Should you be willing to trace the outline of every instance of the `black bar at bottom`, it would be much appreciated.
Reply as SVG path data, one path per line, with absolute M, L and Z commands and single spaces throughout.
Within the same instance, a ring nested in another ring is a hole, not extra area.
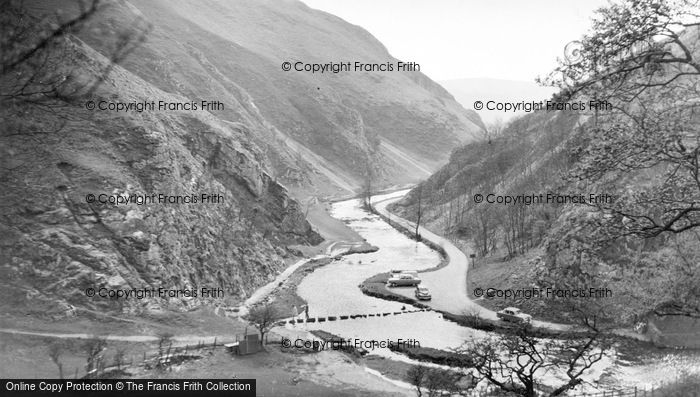
M 256 379 L 77 379 L 73 380 L 51 379 L 2 379 L 0 385 L 0 396 L 30 396 L 60 395 L 71 396 L 76 395 L 86 397 L 90 396 L 107 397 L 116 396 L 120 397 L 131 396 L 207 396 L 256 397 Z

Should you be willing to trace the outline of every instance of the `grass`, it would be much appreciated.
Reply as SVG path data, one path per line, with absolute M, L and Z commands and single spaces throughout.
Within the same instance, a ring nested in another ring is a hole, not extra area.
M 188 312 L 161 312 L 143 313 L 136 315 L 123 314 L 118 317 L 102 315 L 98 312 L 79 311 L 78 316 L 57 320 L 52 320 L 38 317 L 15 315 L 11 313 L 3 313 L 0 322 L 0 328 L 9 328 L 34 332 L 55 333 L 83 333 L 101 335 L 155 335 L 162 332 L 166 332 L 178 335 L 207 334 L 207 335 L 231 333 L 243 328 L 238 321 L 215 314 L 213 308 L 205 306 Z
M 137 335 L 156 336 L 163 333 L 169 333 L 176 336 L 193 335 L 230 335 L 231 339 L 245 331 L 246 324 L 238 320 L 215 315 L 213 309 L 204 307 L 187 313 L 165 312 L 161 314 L 143 315 L 137 319 L 124 316 L 125 322 L 90 314 L 83 314 L 69 319 L 54 321 L 26 316 L 2 316 L 0 327 L 44 333 L 69 334 L 84 334 L 101 336 L 114 335 Z M 61 358 L 64 368 L 64 376 L 72 378 L 77 368 L 79 376 L 83 376 L 86 362 L 86 355 L 84 349 L 85 339 L 71 338 L 58 338 L 18 334 L 2 333 L 0 337 L 0 351 L 5 359 L 11 361 L 14 365 L 4 365 L 0 370 L 0 378 L 42 377 L 50 378 L 59 376 L 57 366 L 49 359 L 49 349 L 52 344 L 59 344 L 62 352 Z M 141 362 L 144 353 L 151 354 L 157 349 L 156 342 L 126 342 L 109 340 L 105 353 L 105 357 L 109 365 L 117 349 L 125 349 L 125 361 Z
M 680 374 L 678 379 L 676 381 L 665 384 L 660 387 L 655 391 L 656 395 L 670 397 L 677 397 L 700 396 L 700 374 L 695 374 L 691 375 L 685 374 Z
M 86 354 L 84 346 L 86 341 L 82 339 L 61 339 L 24 335 L 3 334 L 0 343 L 0 351 L 4 359 L 13 364 L 0 367 L 0 378 L 59 378 L 58 367 L 51 360 L 49 356 L 49 348 L 54 344 L 60 346 L 61 353 L 59 359 L 63 366 L 64 377 L 72 379 L 77 372 L 79 377 L 85 376 Z M 109 341 L 104 355 L 109 366 L 112 362 L 116 352 L 123 349 L 125 361 L 138 363 L 142 360 L 143 354 L 153 352 L 156 348 L 156 343 Z
M 180 378 L 185 374 L 190 378 L 221 378 L 256 379 L 257 396 L 329 396 L 371 396 L 382 394 L 372 389 L 382 381 L 372 380 L 366 384 L 350 383 L 346 381 L 366 377 L 364 369 L 342 353 L 334 352 L 327 352 L 296 354 L 283 353 L 277 345 L 267 345 L 264 352 L 246 356 L 234 356 L 222 349 L 209 350 L 202 359 L 189 361 L 175 367 L 171 371 L 159 372 L 142 369 L 133 374 L 133 378 Z
M 432 348 L 420 347 L 409 347 L 397 346 L 391 348 L 391 350 L 403 354 L 412 359 L 418 361 L 429 362 L 441 365 L 467 367 L 471 365 L 471 361 L 465 355 L 447 351 Z
M 364 357 L 363 362 L 367 367 L 375 370 L 390 379 L 405 380 L 407 371 L 414 365 L 404 362 L 391 360 L 375 355 L 368 355 Z

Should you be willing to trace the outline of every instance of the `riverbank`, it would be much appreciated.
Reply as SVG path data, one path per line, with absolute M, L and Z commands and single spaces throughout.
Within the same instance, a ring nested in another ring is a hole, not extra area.
M 288 324 L 279 330 L 298 332 L 315 329 L 321 329 L 346 337 L 365 339 L 403 338 L 408 337 L 427 342 L 422 345 L 436 348 L 434 352 L 428 351 L 420 352 L 421 358 L 432 361 L 429 357 L 443 355 L 456 345 L 451 342 L 468 340 L 472 335 L 487 335 L 473 330 L 476 326 L 461 326 L 469 317 L 454 316 L 444 311 L 439 314 L 434 311 L 415 313 L 409 305 L 420 302 L 405 300 L 408 296 L 412 297 L 413 289 L 393 288 L 388 290 L 404 293 L 387 300 L 385 295 L 372 300 L 356 286 L 366 284 L 367 280 L 376 282 L 377 290 L 386 291 L 384 281 L 373 277 L 397 268 L 424 270 L 439 262 L 439 257 L 422 244 L 416 244 L 375 215 L 369 215 L 358 207 L 357 201 L 335 205 L 334 213 L 372 242 L 382 247 L 378 253 L 341 259 L 336 263 L 316 269 L 315 273 L 310 273 L 301 285 L 300 294 L 308 299 L 313 305 L 313 317 L 324 317 L 326 321 L 321 324 L 317 321 L 309 324 Z M 389 376 L 391 382 L 404 378 L 405 367 L 393 371 L 389 369 L 382 370 L 383 365 L 393 368 L 396 362 L 409 363 L 413 362 L 407 356 L 381 352 L 382 357 L 390 361 L 376 360 L 372 364 L 384 377 Z M 616 371 L 626 363 L 635 362 L 634 372 L 650 371 L 645 368 L 639 369 L 643 364 L 637 361 L 624 360 L 610 371 Z M 446 269 L 452 270 L 451 264 L 433 272 L 423 272 L 421 278 L 425 281 L 428 277 Z M 435 291 L 445 285 L 437 282 L 426 286 Z M 391 315 L 402 314 L 400 299 L 407 306 L 406 315 Z M 391 312 L 386 318 L 377 316 L 379 312 Z M 358 318 L 346 314 L 368 313 Z M 454 281 L 448 278 L 449 282 L 459 283 L 459 274 Z M 623 367 L 627 374 L 633 371 Z M 625 348 L 626 352 L 638 351 Z M 645 375 L 637 379 L 648 379 Z
M 277 320 L 289 318 L 303 313 L 305 307 L 309 304 L 297 292 L 297 288 L 304 278 L 318 269 L 340 259 L 345 255 L 374 252 L 378 250 L 377 247 L 364 243 L 356 244 L 336 243 L 328 247 L 328 254 L 318 256 L 305 260 L 297 266 L 285 277 L 280 280 L 276 279 L 272 284 L 270 290 L 260 295 L 254 300 L 246 301 L 245 307 L 240 307 L 236 309 L 239 316 L 244 316 L 249 307 L 264 302 L 269 302 L 272 306 L 275 312 L 275 319 Z
M 427 303 L 395 293 L 394 290 L 412 290 L 414 289 L 397 287 L 393 289 L 386 288 L 386 283 L 390 275 L 389 273 L 381 273 L 369 278 L 359 286 L 362 292 L 369 296 L 408 304 L 423 309 L 430 309 L 430 307 Z M 461 315 L 439 310 L 431 309 L 442 314 L 442 317 L 446 320 L 451 321 L 465 327 L 490 332 L 497 332 L 503 334 L 507 334 L 522 330 L 518 325 L 497 320 L 484 319 L 475 314 L 465 314 Z M 525 330 L 529 335 L 540 338 L 569 338 L 573 335 L 579 337 L 592 336 L 593 332 L 565 330 L 554 330 L 546 328 L 536 327 L 529 327 Z
M 448 240 L 435 234 L 421 226 L 418 232 L 422 242 L 432 248 L 439 247 L 439 253 L 446 258 L 446 263 L 429 270 L 423 271 L 421 278 L 428 281 L 429 285 L 439 285 L 440 289 L 430 288 L 438 293 L 452 292 L 451 296 L 442 296 L 439 302 L 435 303 L 435 292 L 433 299 L 421 304 L 443 314 L 443 318 L 474 329 L 504 333 L 510 333 L 519 326 L 504 322 L 497 318 L 495 311 L 477 304 L 467 296 L 468 272 L 468 261 L 465 254 Z M 578 326 L 540 321 L 533 321 L 526 331 L 534 337 L 551 338 L 569 338 L 573 336 L 584 337 L 593 334 L 588 329 Z M 412 297 L 413 289 L 389 289 L 378 284 L 387 277 L 377 275 L 367 279 L 362 285 L 362 291 L 368 295 L 411 304 L 419 303 Z M 415 237 L 415 224 L 390 212 L 387 207 L 400 198 L 395 197 L 376 202 L 372 210 L 392 227 L 406 235 Z M 612 330 L 613 337 L 651 345 L 649 338 L 626 329 Z M 446 291 L 448 282 L 454 284 L 454 289 Z M 459 284 L 460 279 L 465 281 Z
M 441 256 L 441 261 L 436 266 L 418 271 L 420 273 L 426 273 L 435 271 L 441 269 L 449 264 L 449 259 L 444 247 L 429 240 L 423 239 L 420 235 L 416 236 L 415 230 L 409 230 L 408 228 L 392 219 L 383 212 L 376 210 L 374 206 L 371 206 L 369 210 L 372 213 L 378 216 L 386 223 L 393 227 L 394 229 L 413 240 L 422 243 L 437 252 Z M 386 212 L 388 213 L 388 208 Z
M 366 295 L 382 299 L 395 301 L 412 305 L 413 306 L 424 309 L 429 308 L 429 306 L 422 304 L 417 299 L 410 298 L 394 293 L 387 288 L 387 281 L 390 277 L 390 273 L 381 273 L 367 279 L 361 284 L 359 286 L 360 290 Z
M 268 344 L 262 352 L 244 356 L 235 356 L 222 348 L 208 350 L 198 359 L 185 361 L 165 371 L 149 370 L 142 367 L 130 368 L 130 377 L 135 378 L 149 379 L 153 377 L 179 379 L 185 374 L 187 378 L 229 379 L 233 378 L 244 379 L 256 379 L 256 393 L 260 396 L 276 396 L 321 397 L 330 395 L 343 397 L 362 396 L 369 397 L 379 395 L 394 397 L 411 397 L 410 390 L 403 390 L 367 372 L 364 366 L 357 363 L 345 354 L 335 351 L 308 352 L 298 348 L 293 351 L 285 350 L 278 344 Z

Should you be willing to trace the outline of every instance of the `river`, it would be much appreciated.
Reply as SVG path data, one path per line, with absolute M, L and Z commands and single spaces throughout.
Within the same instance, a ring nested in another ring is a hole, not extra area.
M 309 316 L 317 317 L 409 311 L 417 308 L 401 303 L 365 296 L 357 286 L 371 276 L 394 269 L 419 270 L 435 267 L 440 261 L 440 255 L 423 244 L 410 239 L 390 226 L 379 217 L 362 209 L 360 200 L 352 199 L 333 204 L 331 215 L 343 221 L 379 250 L 372 253 L 347 255 L 309 274 L 298 286 L 298 294 L 309 303 Z M 442 349 L 456 348 L 472 338 L 484 338 L 488 333 L 461 326 L 441 318 L 439 313 L 428 311 L 378 317 L 372 317 L 320 323 L 313 323 L 291 326 L 310 330 L 321 329 L 346 338 L 358 339 L 363 341 L 416 340 L 421 346 Z M 650 387 L 672 379 L 683 373 L 700 373 L 700 353 L 693 351 L 681 351 L 643 348 L 631 348 L 623 354 L 615 349 L 585 376 L 584 390 L 593 391 L 599 386 L 603 388 L 631 386 Z M 407 360 L 384 348 L 373 349 L 372 353 L 391 359 Z M 376 202 L 404 195 L 406 190 L 373 197 Z M 558 375 L 552 374 L 545 378 L 545 383 L 556 383 Z M 431 289 L 436 290 L 440 285 L 430 285 Z

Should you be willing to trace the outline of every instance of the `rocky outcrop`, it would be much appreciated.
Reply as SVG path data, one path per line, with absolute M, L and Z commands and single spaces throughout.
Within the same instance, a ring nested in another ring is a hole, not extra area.
M 442 164 L 454 147 L 471 139 L 483 126 L 476 114 L 461 107 L 448 92 L 420 72 L 370 72 L 314 73 L 281 69 L 282 62 L 318 63 L 339 62 L 386 63 L 396 61 L 382 44 L 363 29 L 326 13 L 309 8 L 299 1 L 186 1 L 132 1 L 113 4 L 101 12 L 98 19 L 80 34 L 82 40 L 103 53 L 109 52 L 112 37 L 102 26 L 123 26 L 124 21 L 142 17 L 153 27 L 144 43 L 122 62 L 125 68 L 159 90 L 193 99 L 220 100 L 226 108 L 212 112 L 220 119 L 249 126 L 248 138 L 262 149 L 262 154 L 271 165 L 269 172 L 295 191 L 310 194 L 335 191 L 338 181 L 318 171 L 328 168 L 355 191 L 361 191 L 370 158 L 376 186 L 387 186 L 414 181 L 426 176 L 425 169 L 431 170 Z M 399 158 L 381 142 L 388 142 L 402 152 Z M 296 150 L 295 142 L 307 150 Z M 413 161 L 401 161 L 406 156 Z
M 369 170 L 373 173 L 372 187 L 414 181 L 443 160 L 454 145 L 469 140 L 480 127 L 477 117 L 459 106 L 450 95 L 419 72 L 315 74 L 281 70 L 282 61 L 323 62 L 335 61 L 396 62 L 379 42 L 362 29 L 297 2 L 133 1 L 108 3 L 79 28 L 58 36 L 37 54 L 50 62 L 27 64 L 22 73 L 0 76 L 3 89 L 36 73 L 38 89 L 50 88 L 51 95 L 36 94 L 37 104 L 3 102 L 0 141 L 0 206 L 0 278 L 6 287 L 1 294 L 12 311 L 61 316 L 74 313 L 76 308 L 133 312 L 197 306 L 211 301 L 189 297 L 132 299 L 110 299 L 99 296 L 101 287 L 110 290 L 223 288 L 225 299 L 240 300 L 271 279 L 284 265 L 284 257 L 298 252 L 288 246 L 319 243 L 322 239 L 311 229 L 295 197 L 345 195 L 359 191 Z M 198 103 L 215 100 L 221 107 L 193 110 L 150 109 L 123 111 L 100 109 L 105 103 Z M 32 24 L 49 14 L 68 18 L 77 10 L 54 2 L 34 4 L 26 21 Z M 130 202 L 100 203 L 106 199 L 126 201 Z M 110 68 L 110 61 L 119 58 L 120 63 Z M 86 296 L 91 287 L 98 297 Z
M 268 172 L 259 148 L 246 137 L 246 131 L 256 127 L 242 123 L 240 127 L 223 125 L 207 113 L 194 111 L 126 113 L 85 111 L 82 105 L 88 100 L 127 100 L 151 95 L 170 102 L 184 102 L 183 98 L 159 91 L 125 70 L 116 67 L 110 75 L 112 84 L 102 84 L 93 97 L 51 101 L 59 112 L 48 113 L 31 107 L 18 122 L 17 131 L 34 131 L 41 127 L 61 126 L 49 135 L 2 134 L 6 157 L 3 165 L 23 164 L 17 167 L 3 167 L 0 197 L 4 209 L 0 221 L 0 276 L 9 312 L 58 317 L 75 314 L 75 308 L 132 313 L 169 309 L 185 309 L 204 304 L 243 299 L 282 270 L 289 244 L 318 244 L 321 240 L 306 221 L 299 205 Z M 106 61 L 89 48 L 74 40 L 69 47 L 82 62 L 71 66 L 86 71 L 92 70 L 87 62 L 106 65 Z M 137 291 L 145 289 L 159 291 L 153 296 L 112 299 L 100 296 L 115 291 Z M 197 291 L 197 298 L 184 293 L 162 293 L 157 289 Z M 202 297 L 201 287 L 224 291 L 211 297 Z M 127 203 L 107 203 L 111 200 L 131 200 Z

